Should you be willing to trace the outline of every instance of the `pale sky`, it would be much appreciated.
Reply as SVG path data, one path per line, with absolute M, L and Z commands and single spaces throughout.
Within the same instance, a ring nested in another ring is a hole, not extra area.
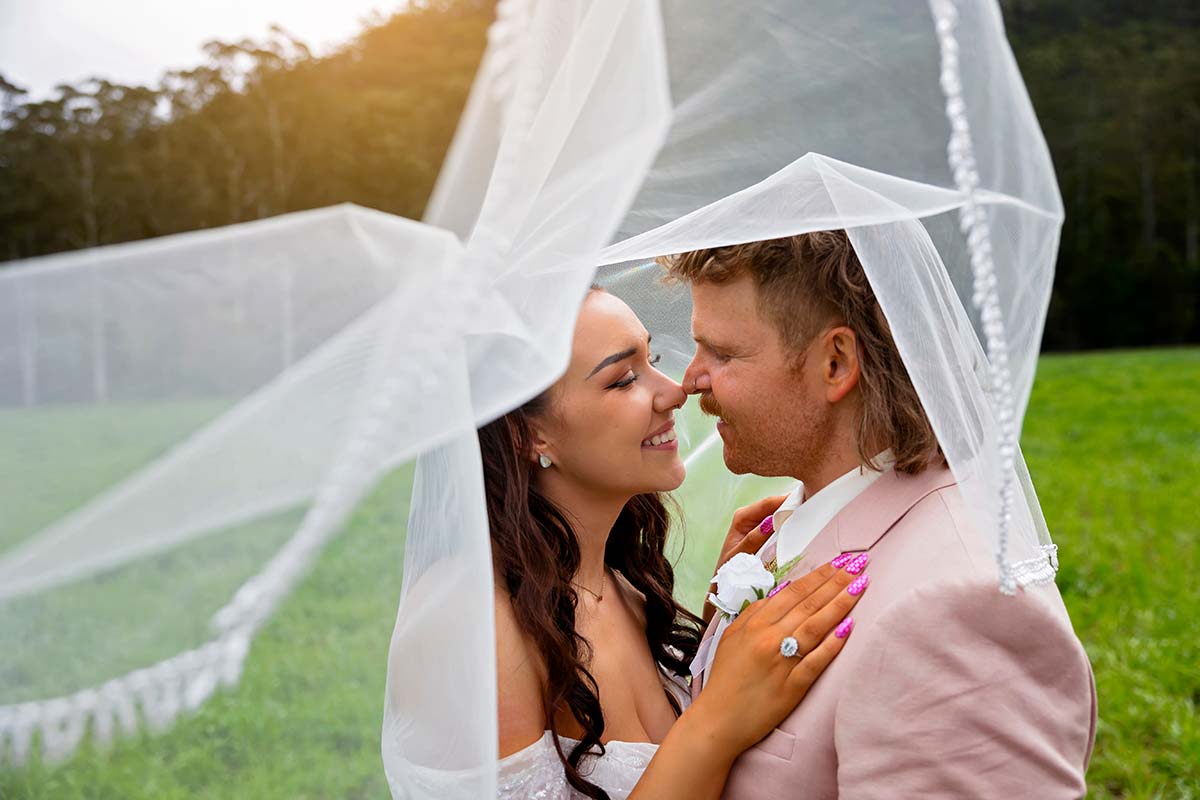
M 352 37 L 361 28 L 360 21 L 374 10 L 387 14 L 403 6 L 405 0 L 196 0 L 187 3 L 176 0 L 0 0 L 0 72 L 7 80 L 30 90 L 36 98 L 46 97 L 57 83 L 77 81 L 94 74 L 124 83 L 154 84 L 165 70 L 192 67 L 204 61 L 201 45 L 211 39 L 264 38 L 271 23 L 279 24 L 319 53 Z

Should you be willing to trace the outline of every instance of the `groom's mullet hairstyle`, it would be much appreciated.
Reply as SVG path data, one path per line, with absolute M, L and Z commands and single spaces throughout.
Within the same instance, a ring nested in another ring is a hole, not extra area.
M 845 230 L 815 232 L 745 244 L 710 248 L 658 259 L 672 278 L 693 283 L 725 283 L 748 273 L 756 284 L 759 313 L 776 327 L 799 367 L 808 344 L 831 325 L 841 324 L 855 331 L 860 368 L 859 388 L 864 412 L 855 442 L 861 463 L 878 470 L 873 456 L 890 447 L 899 472 L 916 474 L 945 458 L 893 339 L 890 328 Z

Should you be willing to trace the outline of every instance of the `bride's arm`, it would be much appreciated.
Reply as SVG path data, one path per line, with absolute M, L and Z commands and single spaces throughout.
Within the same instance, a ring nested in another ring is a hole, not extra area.
M 632 793 L 629 800 L 703 800 L 719 798 L 735 758 L 768 733 L 793 710 L 847 640 L 833 633 L 859 598 L 845 591 L 855 577 L 828 565 L 787 586 L 771 598 L 754 603 L 725 630 L 702 693 L 673 726 Z M 786 658 L 780 652 L 780 642 L 789 635 L 797 639 L 803 658 Z

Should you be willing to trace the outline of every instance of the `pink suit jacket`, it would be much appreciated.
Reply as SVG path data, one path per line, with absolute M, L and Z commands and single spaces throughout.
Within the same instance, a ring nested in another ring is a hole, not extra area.
M 870 551 L 870 586 L 852 614 L 856 624 L 846 646 L 792 714 L 735 762 L 722 797 L 821 800 L 828 798 L 995 798 L 1004 800 L 1082 797 L 1095 732 L 1096 696 L 1091 667 L 1055 585 L 1032 586 L 1011 597 L 999 593 L 995 558 L 971 526 L 951 472 L 932 467 L 916 477 L 887 472 L 848 505 L 815 538 L 789 577 L 801 576 L 843 552 Z M 702 676 L 693 680 L 693 698 L 703 689 Z

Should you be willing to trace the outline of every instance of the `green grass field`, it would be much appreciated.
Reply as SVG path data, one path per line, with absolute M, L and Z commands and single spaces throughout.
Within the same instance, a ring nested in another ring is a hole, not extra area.
M 1063 563 L 1058 582 L 1096 670 L 1101 720 L 1089 782 L 1096 798 L 1200 798 L 1200 643 L 1195 620 L 1200 613 L 1200 583 L 1196 582 L 1200 529 L 1200 349 L 1045 357 L 1042 361 L 1021 440 Z M 402 469 L 383 482 L 329 547 L 315 569 L 254 642 L 241 685 L 220 695 L 164 735 L 124 741 L 105 755 L 87 748 L 64 766 L 33 765 L 0 773 L 0 798 L 214 798 L 386 798 L 378 749 L 386 653 L 397 601 L 410 472 Z M 698 568 L 687 562 L 679 569 L 690 599 L 697 593 Z

